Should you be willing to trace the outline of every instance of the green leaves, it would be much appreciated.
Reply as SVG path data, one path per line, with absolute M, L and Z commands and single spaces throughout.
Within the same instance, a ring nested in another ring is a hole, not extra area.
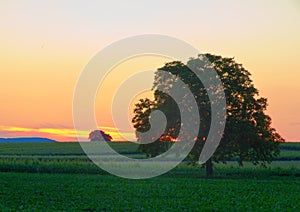
M 148 121 L 150 112 L 155 109 L 161 110 L 166 114 L 168 121 L 167 127 L 164 133 L 161 137 L 170 139 L 175 139 L 180 128 L 180 116 L 175 103 L 170 97 L 163 92 L 172 88 L 172 84 L 177 80 L 182 80 L 191 91 L 197 103 L 201 120 L 201 124 L 196 144 L 189 158 L 193 160 L 198 159 L 205 140 L 209 131 L 211 120 L 211 104 L 217 104 L 218 99 L 213 102 L 208 98 L 207 89 L 216 93 L 221 92 L 212 86 L 205 89 L 202 83 L 188 67 L 192 67 L 194 69 L 204 73 L 207 69 L 214 68 L 222 82 L 226 98 L 227 121 L 223 137 L 219 146 L 213 157 L 214 161 L 225 161 L 236 157 L 242 166 L 243 161 L 251 161 L 255 164 L 264 164 L 273 160 L 279 153 L 278 143 L 285 141 L 271 126 L 271 118 L 265 114 L 267 107 L 267 99 L 259 96 L 259 91 L 255 87 L 250 77 L 250 72 L 232 58 L 226 58 L 210 54 L 205 54 L 189 60 L 186 65 L 179 61 L 174 61 L 166 64 L 157 70 L 152 88 L 155 92 L 155 100 L 151 102 L 150 100 L 140 100 L 134 111 L 135 115 L 133 122 L 134 126 L 137 131 L 144 132 L 148 130 L 150 126 Z M 151 144 L 144 145 L 140 148 L 150 156 L 155 156 L 167 149 L 158 140 Z M 167 77 L 163 72 L 169 72 L 177 77 L 175 80 Z M 192 122 L 189 126 L 193 126 Z
M 0 173 L 1 190 L 0 193 L 0 211 L 7 211 L 118 211 L 229 211 L 300 211 L 299 197 L 300 185 L 298 178 L 288 178 L 284 177 L 269 179 L 233 179 L 211 179 L 179 177 L 161 177 L 149 180 L 129 180 L 106 175 L 102 176 L 97 175 L 77 174 L 45 174 L 11 173 Z

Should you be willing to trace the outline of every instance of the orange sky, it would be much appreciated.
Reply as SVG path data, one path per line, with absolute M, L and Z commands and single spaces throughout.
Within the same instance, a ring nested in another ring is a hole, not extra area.
M 75 140 L 75 133 L 72 118 L 72 101 L 74 88 L 80 73 L 92 56 L 110 43 L 129 36 L 150 33 L 170 35 L 186 41 L 201 51 L 233 57 L 251 72 L 255 85 L 260 91 L 261 96 L 267 97 L 269 102 L 268 114 L 272 117 L 273 125 L 283 137 L 290 141 L 300 141 L 300 82 L 300 65 L 299 61 L 300 49 L 300 4 L 298 0 L 276 1 L 225 1 L 211 1 L 207 2 L 195 1 L 132 1 L 128 3 L 116 1 L 63 1 L 53 1 L 43 2 L 30 0 L 25 2 L 4 0 L 0 2 L 0 25 L 1 29 L 0 40 L 0 137 L 41 136 L 63 141 Z M 133 130 L 127 127 L 120 129 L 114 126 L 110 113 L 109 100 L 117 86 L 122 80 L 134 72 L 153 69 L 162 66 L 166 58 L 145 57 L 131 60 L 117 66 L 103 88 L 99 90 L 96 100 L 96 114 L 99 125 L 104 130 L 112 134 L 115 140 L 121 139 L 118 130 L 127 137 L 135 138 Z M 86 138 L 88 132 L 80 132 L 82 138 Z

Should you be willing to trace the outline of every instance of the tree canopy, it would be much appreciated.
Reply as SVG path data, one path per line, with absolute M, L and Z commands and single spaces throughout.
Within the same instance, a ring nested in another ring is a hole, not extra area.
M 108 134 L 101 130 L 93 130 L 95 131 L 91 131 L 89 135 L 89 137 L 90 141 L 111 141 L 112 139 L 112 137 Z
M 165 91 L 171 88 L 174 83 L 174 78 L 166 78 L 163 73 L 167 72 L 175 76 L 186 84 L 192 93 L 197 103 L 201 124 L 196 142 L 187 159 L 193 161 L 198 160 L 209 131 L 211 123 L 211 105 L 217 102 L 211 102 L 207 93 L 207 89 L 217 89 L 213 87 L 209 88 L 205 88 L 199 78 L 190 69 L 190 67 L 200 72 L 204 70 L 207 66 L 212 66 L 217 73 L 222 83 L 226 101 L 226 123 L 224 132 L 218 148 L 211 159 L 217 162 L 225 162 L 233 159 L 237 160 L 240 165 L 245 161 L 251 161 L 256 165 L 258 164 L 265 165 L 273 160 L 279 153 L 278 143 L 285 141 L 271 126 L 271 118 L 265 113 L 267 108 L 267 99 L 259 96 L 259 91 L 255 88 L 250 76 L 250 72 L 232 58 L 226 58 L 210 54 L 205 54 L 191 59 L 185 64 L 179 61 L 174 61 L 166 64 L 161 68 L 156 71 L 153 86 L 154 96 L 154 100 L 146 99 L 141 99 L 135 106 L 134 112 L 135 116 L 132 120 L 134 126 L 137 132 L 147 132 L 150 128 L 149 117 L 151 112 L 155 110 L 161 110 L 165 115 L 167 119 L 167 126 L 163 134 L 156 140 L 148 144 L 141 144 L 139 148 L 150 157 L 156 156 L 165 151 L 172 145 L 172 141 L 176 141 L 181 126 L 180 113 L 177 104 Z M 137 135 L 137 139 L 142 143 L 142 138 Z M 194 123 L 188 123 L 192 126 Z

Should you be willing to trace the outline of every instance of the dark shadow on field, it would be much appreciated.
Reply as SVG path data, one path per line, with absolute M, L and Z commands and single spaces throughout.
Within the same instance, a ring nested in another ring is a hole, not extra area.
M 210 179 L 269 179 L 281 177 L 289 177 L 296 178 L 300 177 L 300 168 L 293 166 L 289 166 L 285 168 L 281 167 L 266 167 L 268 168 L 261 167 L 242 167 L 227 165 L 219 165 L 215 166 L 215 170 L 214 174 Z M 163 175 L 163 177 L 198 178 L 206 178 L 205 168 L 201 167 L 193 167 L 185 165 L 179 165 L 178 167 Z M 298 160 L 298 167 L 300 163 Z

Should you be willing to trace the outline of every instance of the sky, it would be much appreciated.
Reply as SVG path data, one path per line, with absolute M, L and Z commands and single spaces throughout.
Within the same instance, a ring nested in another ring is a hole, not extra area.
M 272 125 L 287 141 L 300 141 L 300 82 L 300 65 L 299 61 L 300 49 L 300 2 L 296 0 L 258 0 L 198 1 L 194 0 L 180 1 L 137 0 L 121 1 L 33 1 L 1 0 L 0 6 L 0 137 L 41 136 L 55 139 L 59 141 L 72 141 L 76 139 L 72 115 L 72 99 L 77 80 L 85 66 L 94 55 L 109 44 L 127 37 L 143 34 L 159 34 L 172 36 L 187 42 L 201 51 L 233 58 L 251 72 L 254 84 L 259 90 L 261 96 L 268 98 L 269 105 L 267 113 L 272 119 Z M 113 122 L 110 105 L 112 97 L 123 79 L 140 70 L 153 70 L 162 66 L 169 59 L 146 56 L 127 61 L 114 67 L 114 71 L 103 85 L 103 90 L 99 89 L 95 102 L 95 112 L 99 127 L 112 135 L 115 140 L 122 140 L 126 137 L 134 139 L 133 127 L 116 127 Z M 137 99 L 143 97 L 142 93 L 138 96 L 132 97 L 130 109 Z M 88 132 L 78 132 L 82 139 L 87 138 Z M 127 121 L 132 117 L 132 111 L 124 116 Z

